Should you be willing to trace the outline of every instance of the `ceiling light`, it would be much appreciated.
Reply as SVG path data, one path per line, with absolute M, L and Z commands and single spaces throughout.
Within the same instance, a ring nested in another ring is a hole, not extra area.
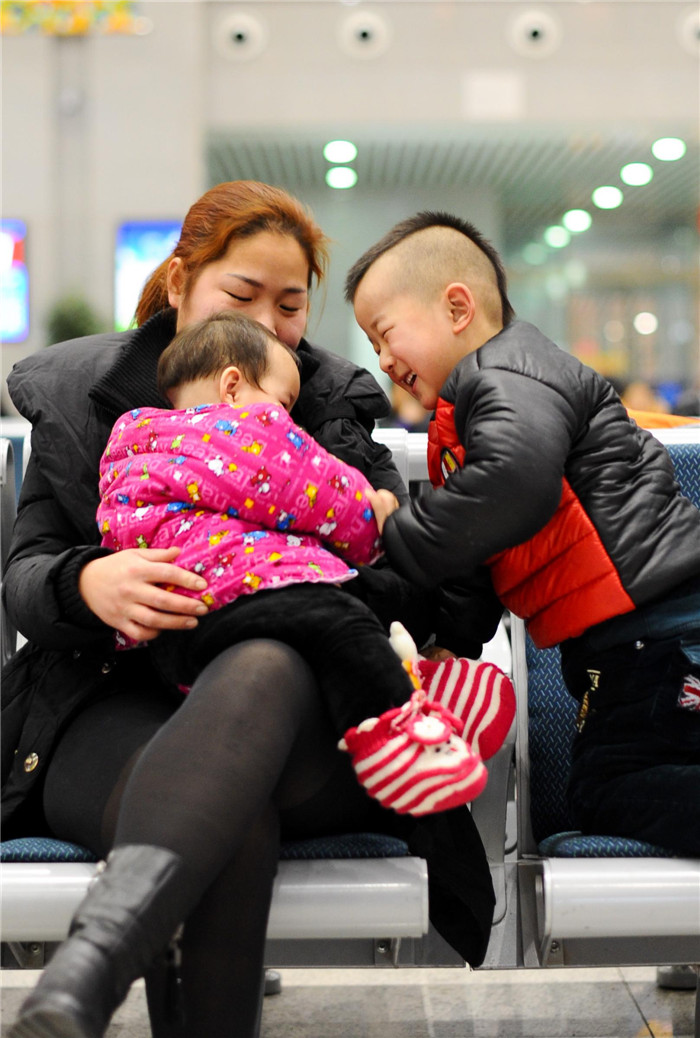
M 633 324 L 636 331 L 641 335 L 649 335 L 654 333 L 658 327 L 658 319 L 653 313 L 647 312 L 640 312 L 633 318 Z
M 619 320 L 615 319 L 611 319 L 604 324 L 603 331 L 604 336 L 608 342 L 615 343 L 621 342 L 625 336 L 625 325 Z
M 573 209 L 566 212 L 562 218 L 562 225 L 569 231 L 573 233 L 580 233 L 589 229 L 592 223 L 592 217 L 586 210 L 580 209 Z
M 533 242 L 526 245 L 522 252 L 522 257 L 524 261 L 530 265 L 536 266 L 542 264 L 546 261 L 548 254 L 546 249 L 542 244 Z
M 625 165 L 620 172 L 620 178 L 626 184 L 632 186 L 642 186 L 648 183 L 652 180 L 654 173 L 652 167 L 646 163 L 640 162 L 633 162 Z
M 569 286 L 573 288 L 580 288 L 584 286 L 587 280 L 588 272 L 585 264 L 579 260 L 571 260 L 564 266 L 564 275 Z
M 665 137 L 657 140 L 651 147 L 652 153 L 657 159 L 664 161 L 674 161 L 683 157 L 686 152 L 686 144 L 682 139 L 671 137 Z
M 559 301 L 565 299 L 568 293 L 568 286 L 565 278 L 558 273 L 552 273 L 545 279 L 545 290 L 550 299 L 554 301 Z
M 357 148 L 352 142 L 345 140 L 332 140 L 327 143 L 323 150 L 324 159 L 332 163 L 346 163 L 351 162 L 357 157 Z
M 358 177 L 356 171 L 350 167 L 344 166 L 334 166 L 327 170 L 325 177 L 327 185 L 336 189 L 346 189 L 354 187 L 357 182 Z
M 618 188 L 614 186 L 602 186 L 595 189 L 592 194 L 592 201 L 598 208 L 605 209 L 613 209 L 618 207 L 623 201 L 623 192 Z
M 544 240 L 551 248 L 562 248 L 569 244 L 571 236 L 568 230 L 564 227 L 557 225 L 547 227 L 543 235 Z

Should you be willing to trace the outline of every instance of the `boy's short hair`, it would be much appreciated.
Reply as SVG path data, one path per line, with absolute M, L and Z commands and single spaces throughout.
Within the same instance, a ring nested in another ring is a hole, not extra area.
M 500 301 L 502 322 L 504 326 L 508 324 L 514 319 L 515 313 L 507 294 L 507 278 L 502 261 L 495 247 L 469 222 L 446 212 L 423 211 L 398 223 L 359 258 L 347 274 L 345 285 L 345 298 L 348 303 L 353 303 L 359 285 L 370 267 L 383 255 L 417 233 L 435 228 L 446 228 L 454 230 L 468 238 L 484 256 L 493 272 Z
M 269 368 L 269 342 L 277 342 L 290 353 L 299 368 L 300 362 L 294 351 L 280 340 L 262 324 L 242 314 L 226 311 L 188 326 L 178 333 L 160 356 L 157 374 L 159 392 L 165 397 L 169 391 L 184 384 L 217 375 L 230 365 L 238 367 L 247 381 L 258 388 Z

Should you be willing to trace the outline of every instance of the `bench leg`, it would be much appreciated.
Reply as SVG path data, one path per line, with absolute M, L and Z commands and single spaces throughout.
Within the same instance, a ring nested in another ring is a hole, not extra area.
M 19 967 L 23 969 L 40 969 L 44 967 L 45 961 L 45 944 L 37 942 L 8 942 L 7 945 L 11 952 Z
M 281 976 L 276 970 L 269 969 L 265 970 L 264 983 L 264 996 L 276 995 L 280 993 L 282 989 Z

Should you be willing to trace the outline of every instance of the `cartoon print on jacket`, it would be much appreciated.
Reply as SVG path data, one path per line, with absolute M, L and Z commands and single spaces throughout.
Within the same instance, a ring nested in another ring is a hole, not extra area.
M 364 492 L 371 486 L 360 472 L 328 453 L 292 421 L 285 410 L 268 402 L 233 408 L 223 403 L 176 411 L 142 408 L 126 413 L 116 423 L 101 462 L 98 525 L 105 546 L 115 548 L 181 546 L 177 564 L 203 575 L 210 585 L 203 594 L 184 592 L 205 599 L 211 609 L 261 589 L 301 582 L 341 583 L 357 574 L 351 566 L 371 563 L 381 553 L 377 524 Z

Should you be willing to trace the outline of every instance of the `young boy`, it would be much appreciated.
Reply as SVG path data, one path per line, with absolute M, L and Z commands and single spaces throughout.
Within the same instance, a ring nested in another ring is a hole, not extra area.
M 399 224 L 359 259 L 347 276 L 346 296 L 378 356 L 381 369 L 435 414 L 429 435 L 429 469 L 436 489 L 389 515 L 382 529 L 384 548 L 394 568 L 429 588 L 448 580 L 472 581 L 482 608 L 471 608 L 476 633 L 484 640 L 493 632 L 502 603 L 525 620 L 537 646 L 560 645 L 566 687 L 581 703 L 569 795 L 575 822 L 583 831 L 633 836 L 687 855 L 700 855 L 700 512 L 679 492 L 666 449 L 631 420 L 609 383 L 548 340 L 532 325 L 513 321 L 502 263 L 496 251 L 471 224 L 448 214 L 424 212 Z M 425 687 L 431 690 L 425 663 L 420 665 Z
M 372 795 L 397 811 L 419 815 L 469 802 L 483 789 L 487 775 L 480 756 L 456 734 L 457 719 L 439 703 L 428 703 L 422 693 L 409 699 L 413 689 L 377 618 L 365 604 L 339 589 L 358 572 L 347 563 L 367 564 L 380 554 L 378 527 L 366 494 L 372 488 L 362 474 L 325 451 L 288 416 L 300 391 L 296 355 L 259 323 L 229 312 L 185 328 L 164 351 L 159 362 L 159 388 L 176 409 L 143 408 L 123 415 L 116 423 L 102 459 L 98 524 L 106 547 L 181 547 L 178 563 L 207 579 L 207 591 L 198 594 L 209 611 L 192 631 L 164 632 L 148 646 L 163 675 L 174 684 L 189 684 L 211 659 L 234 642 L 259 637 L 272 637 L 294 646 L 314 669 L 339 735 L 345 735 L 359 779 Z M 375 492 L 378 515 L 397 501 L 389 491 Z M 388 710 L 380 719 L 366 716 Z

